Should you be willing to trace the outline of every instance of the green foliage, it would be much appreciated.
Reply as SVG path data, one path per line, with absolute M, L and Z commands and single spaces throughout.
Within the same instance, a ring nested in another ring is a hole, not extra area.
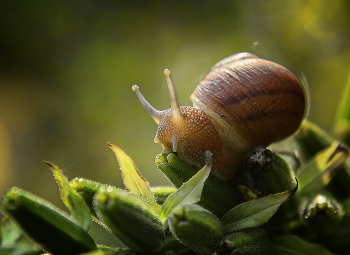
M 221 217 L 228 211 L 242 201 L 241 195 L 236 188 L 237 184 L 235 180 L 231 182 L 224 182 L 220 181 L 210 174 L 204 186 L 199 203 L 200 205 L 209 210 L 219 217 Z M 188 181 L 198 170 L 194 167 L 187 164 L 174 153 L 165 150 L 163 153 L 156 156 L 155 162 L 157 166 L 172 184 L 177 188 L 181 187 L 183 183 Z
M 249 201 L 241 204 L 235 207 L 228 212 L 221 220 L 224 226 L 224 231 L 226 235 L 233 232 L 239 230 L 246 228 L 251 228 L 260 226 L 266 223 L 275 213 L 282 204 L 286 201 L 295 193 L 299 186 L 296 186 L 293 190 L 287 191 L 280 193 L 274 194 L 261 198 Z
M 96 249 L 96 244 L 87 232 L 78 225 L 73 219 L 57 208 L 48 202 L 28 192 L 16 187 L 14 187 L 7 192 L 2 201 L 1 210 L 29 237 L 36 243 L 40 245 L 44 249 L 54 254 L 78 254 Z
M 89 209 L 87 205 L 82 198 L 70 185 L 66 178 L 58 168 L 54 165 L 48 162 L 43 162 L 51 169 L 59 187 L 61 195 L 61 198 L 64 203 L 69 209 L 71 213 L 71 218 L 77 222 L 85 231 L 88 231 L 91 222 L 90 219 L 90 213 Z
M 291 147 L 297 145 L 300 163 L 295 169 L 291 168 L 282 157 L 274 153 L 270 156 L 273 162 L 272 167 L 264 168 L 254 179 L 247 179 L 247 169 L 243 161 L 239 171 L 239 175 L 228 182 L 221 182 L 210 175 L 211 159 L 201 171 L 185 164 L 174 152 L 165 151 L 156 158 L 157 167 L 166 175 L 173 187 L 153 187 L 143 178 L 130 158 L 120 149 L 112 144 L 108 144 L 115 154 L 120 167 L 126 190 L 121 188 L 80 178 L 75 178 L 69 182 L 61 170 L 53 164 L 45 162 L 52 170 L 60 190 L 62 200 L 69 210 L 70 214 L 65 213 L 47 201 L 24 190 L 17 187 L 10 189 L 2 199 L 0 208 L 5 217 L 2 221 L 0 230 L 1 236 L 0 254 L 41 254 L 45 251 L 54 254 L 118 255 L 149 254 L 159 255 L 164 254 L 245 254 L 276 254 L 281 255 L 296 254 L 321 255 L 334 254 L 348 254 L 350 247 L 348 240 L 350 232 L 350 192 L 349 188 L 350 176 L 349 150 L 347 146 L 309 121 L 304 121 L 300 129 L 290 141 Z M 112 247 L 96 244 L 88 231 L 92 219 L 102 226 L 122 243 L 124 247 Z
M 176 192 L 172 193 L 167 199 L 162 206 L 159 213 L 161 218 L 164 223 L 170 214 L 179 207 L 189 204 L 193 204 L 199 202 L 200 200 L 204 184 L 210 173 L 210 167 L 207 165 L 179 188 Z
M 298 254 L 303 255 L 314 254 L 325 255 L 329 255 L 333 254 L 320 245 L 309 243 L 303 240 L 296 236 L 292 236 L 286 235 L 287 236 L 276 237 L 271 240 L 271 250 L 272 254 L 287 255 Z

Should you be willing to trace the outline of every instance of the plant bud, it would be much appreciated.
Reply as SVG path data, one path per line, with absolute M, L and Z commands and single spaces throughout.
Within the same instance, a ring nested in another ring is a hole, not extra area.
M 219 243 L 217 247 L 216 251 L 218 255 L 224 254 L 245 255 L 254 255 L 258 254 L 260 255 L 267 254 L 268 250 L 268 239 L 266 231 L 262 226 L 257 228 L 250 228 L 241 230 L 233 233 L 223 238 Z
M 26 234 L 47 251 L 53 254 L 63 254 L 74 255 L 91 251 L 97 248 L 95 243 L 89 234 L 73 221 L 63 212 L 56 208 L 48 202 L 21 189 L 16 187 L 15 187 L 6 193 L 2 203 L 1 209 L 14 221 L 15 221 L 22 230 Z
M 176 188 L 175 188 L 171 186 L 160 186 L 156 187 L 151 187 L 151 190 L 154 195 L 155 198 L 157 203 L 161 205 L 165 202 L 169 195 L 170 195 L 176 191 Z
M 338 228 L 342 222 L 344 211 L 341 205 L 333 198 L 320 194 L 311 199 L 301 207 L 301 218 L 307 225 L 311 232 L 312 232 L 316 235 L 324 234 L 322 235 L 329 235 L 335 232 Z
M 112 188 L 105 189 L 101 189 L 96 195 L 94 201 L 95 207 L 99 213 L 100 218 L 112 231 L 115 236 L 124 244 L 131 249 L 140 252 L 156 252 L 162 249 L 165 243 L 165 235 L 163 226 L 158 216 L 159 205 L 140 196 L 122 189 Z
M 221 217 L 228 211 L 243 201 L 242 195 L 237 188 L 238 184 L 234 183 L 221 181 L 211 175 L 207 179 L 204 186 L 201 198 L 200 205 L 212 212 L 219 217 Z M 178 188 L 185 182 L 198 172 L 198 169 L 187 164 L 173 153 L 164 152 L 165 153 L 157 155 L 155 162 L 157 166 L 174 186 Z
M 220 222 L 217 217 L 207 210 L 198 205 L 194 204 L 189 204 L 180 208 L 174 212 L 169 217 L 169 225 L 171 232 L 175 235 L 178 240 L 198 254 L 213 254 L 217 243 L 223 236 L 223 228 Z

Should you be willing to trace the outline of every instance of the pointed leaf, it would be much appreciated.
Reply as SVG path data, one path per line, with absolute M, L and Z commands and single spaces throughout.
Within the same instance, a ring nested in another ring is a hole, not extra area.
M 350 76 L 349 76 L 347 84 L 343 95 L 344 95 L 340 105 L 338 111 L 335 128 L 335 131 L 342 140 L 348 145 L 350 145 Z
M 86 179 L 82 178 L 78 178 L 76 177 L 70 181 L 70 186 L 79 194 L 87 205 L 90 210 L 90 215 L 93 219 L 95 221 L 99 221 L 95 210 L 93 206 L 93 199 L 94 195 L 98 192 L 100 188 L 105 187 L 105 188 L 109 187 L 109 185 L 96 182 Z
M 210 173 L 212 161 L 212 157 L 211 157 L 208 164 L 195 174 L 191 179 L 186 182 L 177 190 L 169 196 L 162 206 L 159 213 L 161 219 L 164 224 L 167 218 L 173 211 L 181 206 L 188 204 L 192 204 L 196 203 L 200 200 L 204 184 Z
M 333 176 L 335 171 L 345 162 L 349 154 L 348 149 L 342 144 L 338 142 L 334 142 L 332 145 L 318 153 L 306 164 L 301 168 L 297 177 L 299 182 L 300 188 L 297 194 L 306 194 L 312 192 L 317 192 L 329 183 Z
M 108 143 L 108 145 L 114 153 L 118 162 L 121 171 L 124 184 L 127 189 L 134 193 L 142 196 L 152 201 L 155 201 L 155 198 L 150 188 L 149 184 L 140 174 L 136 167 L 131 158 L 126 155 L 125 152 L 118 147 L 112 144 Z
M 317 244 L 307 242 L 303 240 L 296 236 L 288 235 L 286 236 L 282 236 L 273 238 L 271 241 L 270 246 L 270 250 L 271 254 L 288 255 L 331 255 L 334 253 L 332 253 L 327 250 L 322 246 Z
M 273 216 L 280 206 L 283 203 L 289 199 L 297 190 L 298 186 L 297 186 L 292 190 L 283 192 L 275 194 L 270 195 L 266 197 L 246 202 L 239 205 L 230 210 L 221 220 L 224 226 L 224 230 L 225 234 L 229 234 L 235 231 L 240 230 L 246 228 L 258 227 L 264 224 Z
M 60 190 L 61 198 L 63 202 L 67 207 L 70 211 L 72 219 L 74 219 L 78 225 L 80 225 L 86 232 L 89 229 L 91 221 L 89 208 L 81 197 L 70 185 L 67 179 L 63 174 L 58 168 L 58 167 L 49 162 L 44 161 L 44 163 L 51 169 L 53 173 Z

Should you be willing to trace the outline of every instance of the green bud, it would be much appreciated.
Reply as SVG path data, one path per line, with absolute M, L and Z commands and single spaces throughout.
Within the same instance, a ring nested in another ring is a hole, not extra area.
M 329 235 L 335 232 L 341 224 L 343 219 L 344 211 L 341 205 L 333 198 L 320 194 L 319 194 L 310 199 L 306 202 L 302 203 L 301 212 L 301 218 L 306 224 L 311 231 L 317 235 L 323 234 L 325 235 Z
M 211 175 L 207 179 L 204 186 L 199 204 L 200 205 L 212 212 L 219 217 L 221 217 L 231 209 L 242 202 L 242 195 L 238 189 L 237 184 L 230 181 L 226 182 L 221 181 Z M 157 166 L 166 176 L 171 183 L 178 189 L 183 183 L 187 181 L 198 172 L 198 169 L 187 164 L 172 152 L 167 151 L 162 154 L 157 155 L 155 162 Z
M 266 231 L 262 226 L 257 228 L 250 228 L 241 230 L 233 233 L 225 237 L 218 243 L 216 251 L 218 255 L 222 254 L 247 255 L 254 255 L 258 254 L 260 255 L 267 254 L 268 250 L 268 237 Z
M 94 203 L 95 207 L 99 213 L 100 218 L 112 231 L 115 236 L 124 244 L 131 249 L 140 252 L 156 252 L 162 249 L 165 243 L 165 235 L 163 226 L 158 216 L 159 204 L 150 201 L 145 198 L 125 190 L 114 188 L 108 188 L 106 189 L 101 189 L 95 196 Z
M 96 182 L 82 178 L 75 178 L 70 181 L 70 185 L 83 199 L 88 206 L 90 210 L 91 215 L 94 219 L 98 219 L 98 217 L 93 206 L 93 201 L 94 195 L 98 192 L 100 188 L 105 187 L 103 188 L 113 187 L 108 185 Z
M 194 204 L 188 204 L 178 209 L 169 216 L 169 227 L 171 231 L 176 237 L 176 238 L 186 246 L 198 254 L 213 254 L 217 243 L 223 236 L 223 228 L 220 222 L 217 217 L 207 210 L 198 205 Z
M 154 195 L 156 200 L 158 204 L 162 205 L 168 197 L 168 196 L 176 191 L 176 188 L 175 188 L 171 186 L 160 186 L 158 187 L 151 187 L 151 190 Z
M 199 169 L 196 168 L 187 164 L 182 160 L 175 155 L 172 151 L 165 150 L 162 154 L 158 154 L 155 159 L 155 162 L 157 166 L 174 186 L 177 188 L 181 187 L 182 184 L 186 182 L 193 176 L 197 173 Z
M 292 190 L 297 185 L 294 172 L 290 166 L 279 156 L 273 152 L 272 156 L 272 160 L 273 164 L 272 168 L 271 168 L 264 172 L 260 173 L 260 192 L 259 196 L 262 197 L 282 192 L 288 190 Z
M 69 254 L 74 255 L 86 252 L 88 252 L 97 248 L 91 236 L 65 214 L 48 202 L 28 192 L 16 187 L 15 187 L 6 193 L 3 199 L 1 209 L 15 222 L 16 222 L 23 232 L 39 245 L 47 251 L 54 254 Z
M 273 167 L 264 172 L 260 173 L 260 192 L 259 197 L 264 197 L 269 195 L 278 193 L 293 189 L 297 186 L 296 179 L 293 169 L 279 156 L 273 152 L 272 157 Z M 297 215 L 298 201 L 295 200 L 293 196 L 287 202 L 282 204 L 275 217 L 279 217 L 280 221 L 284 221 L 293 217 Z

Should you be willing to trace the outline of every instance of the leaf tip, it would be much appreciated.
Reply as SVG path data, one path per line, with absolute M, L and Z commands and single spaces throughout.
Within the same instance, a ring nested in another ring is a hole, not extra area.
M 45 161 L 44 159 L 43 163 L 47 165 L 51 170 L 58 170 L 58 167 L 54 164 L 48 161 Z
M 295 177 L 296 183 L 296 187 L 294 189 L 290 190 L 290 195 L 287 200 L 295 194 L 298 189 L 299 185 L 298 179 Z
M 348 156 L 349 154 L 349 148 L 344 144 L 340 142 L 338 144 L 331 155 L 329 157 L 327 161 L 327 163 L 331 161 L 336 154 L 340 153 L 344 153 L 344 155 Z
M 115 145 L 111 143 L 107 142 L 108 145 L 110 149 L 114 152 L 118 151 L 119 150 L 121 149 Z
M 204 167 L 204 169 L 205 167 L 207 171 L 210 172 L 212 167 L 213 161 L 213 153 L 212 155 L 211 151 L 207 150 L 209 151 L 206 151 L 206 155 L 208 159 L 208 161 Z

